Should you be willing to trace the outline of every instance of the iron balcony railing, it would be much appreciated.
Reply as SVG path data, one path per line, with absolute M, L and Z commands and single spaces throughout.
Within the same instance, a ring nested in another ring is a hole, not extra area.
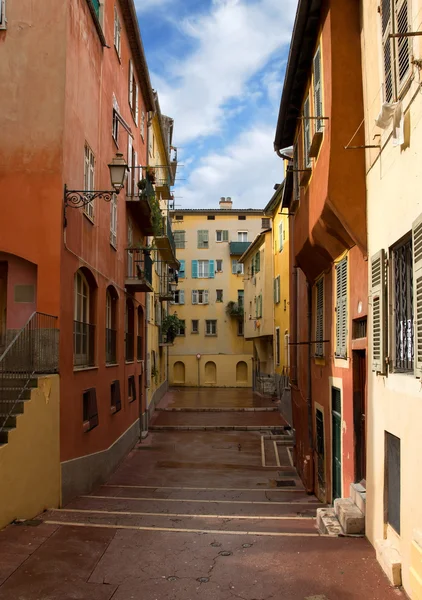
M 58 373 L 59 334 L 57 317 L 41 313 L 33 313 L 23 328 L 13 337 L 0 357 L 0 433 L 6 425 L 9 419 L 15 412 L 18 405 L 26 398 L 31 386 L 31 382 L 36 374 Z
M 174 292 L 178 284 L 178 277 L 173 270 L 173 272 L 165 273 L 160 276 L 160 284 L 159 295 L 160 299 L 165 300 L 172 300 L 174 296 Z
M 91 367 L 95 366 L 95 325 L 90 324 L 74 320 L 74 366 L 79 367 Z
M 115 364 L 117 361 L 117 334 L 116 330 L 106 328 L 106 362 L 109 364 Z
M 127 248 L 127 279 L 146 280 L 152 286 L 152 279 L 153 263 L 149 251 L 137 248 Z
M 168 215 L 165 217 L 163 217 L 160 229 L 156 233 L 155 237 L 167 237 L 172 251 L 173 255 L 176 256 L 176 248 L 175 241 L 171 226 L 171 221 Z
M 126 332 L 125 337 L 125 360 L 128 361 L 133 361 L 134 359 L 134 334 L 132 333 Z

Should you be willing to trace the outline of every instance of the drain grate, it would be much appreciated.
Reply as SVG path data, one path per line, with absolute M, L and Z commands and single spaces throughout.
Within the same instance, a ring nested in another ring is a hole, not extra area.
M 277 487 L 292 487 L 296 486 L 296 482 L 293 480 L 275 480 L 276 486 Z

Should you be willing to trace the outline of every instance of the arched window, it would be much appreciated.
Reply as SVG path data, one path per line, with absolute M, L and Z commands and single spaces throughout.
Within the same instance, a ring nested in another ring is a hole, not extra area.
M 134 308 L 132 299 L 127 299 L 126 303 L 125 326 L 125 357 L 126 361 L 134 361 Z
M 106 293 L 106 364 L 115 364 L 117 361 L 117 324 L 118 320 L 117 315 L 117 306 L 118 296 L 114 286 L 108 286 Z
M 74 365 L 80 367 L 95 366 L 95 328 L 93 316 L 93 290 L 94 286 L 88 278 L 89 273 L 80 269 L 75 273 L 74 286 Z

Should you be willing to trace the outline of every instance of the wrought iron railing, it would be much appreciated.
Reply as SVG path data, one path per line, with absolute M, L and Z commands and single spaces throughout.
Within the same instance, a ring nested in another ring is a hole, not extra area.
M 152 270 L 153 263 L 149 251 L 137 248 L 129 248 L 127 251 L 127 278 L 140 280 L 144 279 L 152 285 Z
M 128 361 L 133 361 L 134 359 L 134 334 L 132 333 L 126 332 L 125 337 L 125 360 Z
M 95 366 L 95 325 L 77 321 L 75 319 L 74 324 L 74 366 L 79 367 L 90 367 Z
M 168 237 L 172 251 L 175 257 L 176 255 L 176 248 L 175 241 L 171 226 L 171 221 L 168 215 L 162 219 L 161 226 L 157 232 L 155 237 Z
M 243 319 L 244 313 L 244 309 L 243 302 L 239 302 L 229 301 L 226 307 L 226 314 L 234 318 Z
M 30 386 L 32 380 L 36 374 L 58 373 L 59 333 L 57 326 L 57 317 L 41 313 L 34 313 L 23 327 L 12 339 L 0 357 L 0 431 L 5 427 L 8 420 Z
M 143 358 L 144 351 L 143 350 L 143 337 L 141 336 L 137 336 L 137 360 L 142 360 Z
M 117 334 L 116 330 L 106 328 L 106 362 L 109 364 L 115 364 L 117 361 Z
M 167 296 L 173 298 L 175 289 L 176 289 L 178 282 L 178 278 L 174 272 L 169 273 L 165 272 L 160 277 L 160 289 L 159 293 L 161 297 Z

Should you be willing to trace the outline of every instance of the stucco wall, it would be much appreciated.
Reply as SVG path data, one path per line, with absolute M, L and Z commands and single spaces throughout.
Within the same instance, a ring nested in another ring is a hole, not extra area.
M 0 448 L 0 479 L 1 483 L 0 506 L 0 529 L 16 518 L 30 519 L 47 508 L 60 506 L 60 458 L 59 435 L 59 375 L 42 377 L 38 378 L 38 387 L 32 391 L 30 400 L 25 403 L 25 412 L 17 418 L 17 427 L 9 433 L 9 442 Z

